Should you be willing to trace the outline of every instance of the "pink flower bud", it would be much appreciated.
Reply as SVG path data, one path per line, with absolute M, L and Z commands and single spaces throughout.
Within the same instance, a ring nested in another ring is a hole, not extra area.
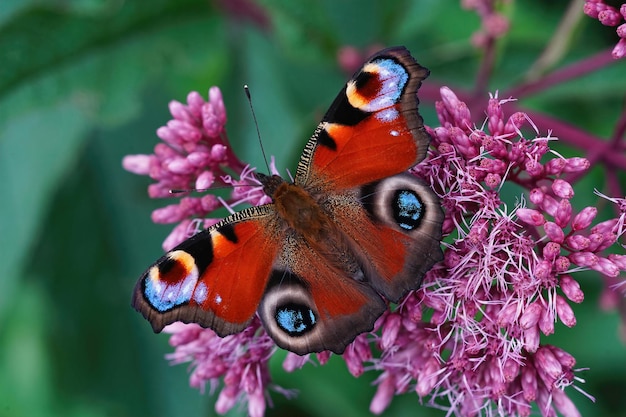
M 544 247 L 542 253 L 545 260 L 551 261 L 555 259 L 560 253 L 561 247 L 562 246 L 555 242 L 548 242 Z
M 612 57 L 615 59 L 620 59 L 626 56 L 626 38 L 621 38 L 616 45 L 612 51 Z
M 518 313 L 519 305 L 515 303 L 506 306 L 498 313 L 497 318 L 497 324 L 501 327 L 505 327 L 509 325 L 515 321 L 518 317 Z
M 565 236 L 563 228 L 559 227 L 556 223 L 547 221 L 543 226 L 547 236 L 552 241 L 558 243 L 563 243 Z
M 585 250 L 590 246 L 590 241 L 587 237 L 580 235 L 571 235 L 566 239 L 565 243 L 572 249 L 578 251 Z
M 544 346 L 539 348 L 534 356 L 535 362 L 535 366 L 538 371 L 541 370 L 545 372 L 552 382 L 546 384 L 547 387 L 551 387 L 553 382 L 562 375 L 563 371 L 562 364 L 549 348 Z
M 201 207 L 200 211 L 207 213 L 208 213 L 217 209 L 221 207 L 221 203 L 214 194 L 208 194 L 206 195 L 205 195 L 200 198 L 201 206 Z
M 228 149 L 227 147 L 221 144 L 217 144 L 211 147 L 211 149 L 210 154 L 211 152 L 211 158 L 212 158 L 214 162 L 223 162 L 226 158 L 226 156 Z
M 343 359 L 345 362 L 351 375 L 358 377 L 363 374 L 364 370 L 363 361 L 371 358 L 371 352 L 366 341 L 366 335 L 362 334 L 356 338 L 354 342 L 348 346 L 343 355 Z
M 552 391 L 552 401 L 554 405 L 561 415 L 569 417 L 582 417 L 580 412 L 574 403 L 563 390 L 557 389 Z
M 438 380 L 437 375 L 441 369 L 440 363 L 437 359 L 433 357 L 428 360 L 423 368 L 421 377 L 418 380 L 415 390 L 420 397 L 424 397 L 428 395 L 437 383 Z
M 154 223 L 165 224 L 180 222 L 184 217 L 184 213 L 180 209 L 180 208 L 177 204 L 174 204 L 155 209 L 152 213 L 151 218 Z
M 170 190 L 170 189 L 164 186 L 164 185 L 160 183 L 156 183 L 154 184 L 150 184 L 148 187 L 148 194 L 150 198 L 162 198 L 171 197 Z
M 589 245 L 587 249 L 588 251 L 593 252 L 597 252 L 599 247 L 601 246 L 604 240 L 604 234 L 602 233 L 593 233 L 589 235 Z
M 390 313 L 386 318 L 383 326 L 382 335 L 380 342 L 381 348 L 384 350 L 388 349 L 393 346 L 395 342 L 401 327 L 402 320 L 400 315 L 395 313 Z
M 211 160 L 210 154 L 206 152 L 201 151 L 197 151 L 189 154 L 186 159 L 189 163 L 195 167 L 203 167 L 209 164 Z
M 556 298 L 556 308 L 557 314 L 562 323 L 571 328 L 576 325 L 576 319 L 573 311 L 565 299 L 561 296 L 557 295 Z
M 550 350 L 561 364 L 564 368 L 573 368 L 576 364 L 576 359 L 569 353 L 555 346 L 551 345 L 547 345 L 546 348 L 550 349 Z
M 540 319 L 543 308 L 539 302 L 535 301 L 526 307 L 526 308 L 519 320 L 519 325 L 524 329 L 528 329 L 536 325 Z
M 199 190 L 206 190 L 210 188 L 213 184 L 215 179 L 214 173 L 211 171 L 203 171 L 197 178 L 195 184 L 195 188 Z
M 221 91 L 218 87 L 214 86 L 209 89 L 209 101 L 213 108 L 215 115 L 222 126 L 226 124 L 227 119 L 225 107 Z
M 571 219 L 572 211 L 571 203 L 566 199 L 562 199 L 559 203 L 555 216 L 555 222 L 558 226 L 562 227 L 566 227 Z
M 586 207 L 579 213 L 575 216 L 572 222 L 572 231 L 578 231 L 584 229 L 590 226 L 591 223 L 595 218 L 597 214 L 597 208 L 593 207 Z
M 488 174 L 487 174 L 484 180 L 486 185 L 490 188 L 493 189 L 497 188 L 500 184 L 501 182 L 501 178 L 499 174 L 490 173 Z
M 554 333 L 554 325 L 555 319 L 552 310 L 547 308 L 543 308 L 541 316 L 538 323 L 539 328 L 543 334 L 547 336 Z
M 169 104 L 169 108 L 170 112 L 174 118 L 184 122 L 192 123 L 195 121 L 193 116 L 188 110 L 186 106 L 176 100 L 172 100 Z
M 158 137 L 167 143 L 175 146 L 179 146 L 183 141 L 175 132 L 175 131 L 166 126 L 164 126 L 157 129 L 156 133 Z
M 595 246 L 592 242 L 593 250 L 596 252 L 600 252 L 608 248 L 614 244 L 617 240 L 617 235 L 616 235 L 612 233 L 602 233 L 601 236 L 602 238 Z M 591 234 L 594 235 L 596 234 Z
M 519 208 L 516 212 L 519 218 L 526 223 L 535 226 L 540 226 L 545 223 L 545 219 L 542 214 L 538 211 L 533 209 L 523 208 Z
M 320 365 L 323 365 L 327 363 L 330 358 L 331 354 L 331 352 L 329 351 L 325 351 L 317 353 L 316 354 L 316 358 Z
M 191 91 L 187 96 L 187 100 L 188 108 L 190 112 L 195 118 L 195 119 L 200 120 L 201 116 L 202 107 L 205 102 L 202 96 L 196 91 Z
M 561 273 L 566 271 L 569 269 L 570 263 L 569 259 L 567 257 L 563 256 L 559 256 L 555 261 L 555 270 L 557 273 Z
M 122 165 L 124 169 L 135 174 L 140 175 L 148 175 L 150 169 L 152 157 L 148 155 L 128 155 L 123 158 Z
M 449 143 L 440 143 L 438 147 L 438 149 L 439 153 L 443 155 L 452 154 L 454 153 L 454 147 Z
M 543 167 L 539 162 L 533 159 L 528 159 L 525 163 L 525 169 L 530 176 L 534 177 L 538 177 L 543 175 L 544 174 Z
M 439 128 L 435 128 L 436 136 L 441 140 L 445 140 L 447 133 L 441 135 L 438 131 L 438 129 L 442 131 L 447 130 L 447 128 L 451 126 L 453 121 L 452 118 L 447 110 L 445 105 L 443 101 L 435 101 L 435 108 L 441 127 Z
M 175 174 L 184 175 L 190 174 L 194 172 L 195 167 L 188 162 L 185 158 L 180 157 L 174 159 L 170 161 L 166 164 L 166 169 Z
M 538 386 L 537 375 L 533 365 L 531 363 L 527 363 L 523 368 L 522 366 L 521 384 L 523 389 L 522 392 L 523 397 L 526 401 L 533 402 L 537 397 L 537 388 Z
M 230 410 L 230 409 L 236 405 L 238 397 L 229 392 L 233 390 L 227 390 L 227 386 L 220 391 L 217 400 L 214 407 L 218 414 L 224 414 Z
M 590 2 L 586 2 L 583 8 L 583 12 L 588 16 L 592 18 L 597 19 L 599 11 L 600 11 L 597 6 L 596 4 Z
M 516 112 L 510 116 L 505 125 L 504 133 L 516 133 L 520 131 L 520 127 L 527 121 L 527 117 L 525 113 L 521 112 Z
M 591 268 L 607 276 L 612 277 L 618 277 L 620 270 L 613 262 L 606 258 L 598 257 L 598 261 L 595 265 L 591 266 Z
M 598 13 L 598 19 L 603 25 L 608 26 L 614 26 L 618 25 L 621 20 L 621 15 L 614 8 L 610 7 Z
M 620 269 L 622 270 L 626 270 L 626 255 L 613 254 L 609 254 L 611 255 L 608 255 L 608 259 L 613 263 Z
M 551 263 L 545 260 L 538 263 L 533 272 L 537 279 L 543 281 L 547 280 L 550 276 L 552 269 Z
M 381 414 L 389 405 L 395 393 L 395 377 L 387 371 L 382 374 L 379 379 L 380 381 L 375 394 L 370 404 L 370 412 L 374 414 Z
M 568 173 L 579 172 L 587 170 L 590 166 L 589 162 L 586 158 L 576 157 L 566 159 L 566 163 L 563 172 Z
M 556 159 L 552 159 L 545 164 L 545 170 L 546 174 L 555 176 L 560 175 L 563 171 L 566 165 L 566 160 L 561 158 L 554 158 Z
M 202 134 L 199 129 L 192 125 L 186 122 L 175 119 L 168 121 L 167 126 L 168 128 L 184 141 L 191 142 L 197 142 L 202 138 Z
M 522 338 L 524 346 L 527 351 L 531 353 L 536 352 L 539 347 L 540 340 L 540 336 L 539 329 L 536 325 L 530 328 L 523 331 L 523 338 Z
M 302 356 L 296 354 L 292 352 L 288 352 L 283 363 L 283 369 L 287 372 L 292 372 L 296 370 L 301 368 L 308 363 L 311 362 L 310 355 L 306 355 Z
M 453 116 L 456 126 L 463 128 L 471 126 L 471 114 L 466 104 L 458 99 L 454 92 L 447 87 L 442 87 L 440 90 L 440 94 L 449 114 Z
M 560 279 L 560 285 L 561 289 L 568 299 L 576 303 L 581 303 L 584 299 L 584 294 L 581 289 L 579 283 L 570 276 L 568 275 L 563 275 Z
M 551 216 L 555 217 L 559 207 L 559 203 L 552 197 L 551 196 L 546 194 L 543 199 L 541 207 Z
M 206 134 L 210 138 L 215 139 L 219 137 L 224 128 L 224 124 L 220 120 L 216 113 L 215 108 L 213 104 L 209 102 L 204 104 L 202 108 L 202 126 Z
M 597 224 L 591 229 L 591 233 L 599 233 L 614 232 L 616 227 L 618 223 L 618 219 L 614 218 Z
M 579 266 L 586 267 L 592 267 L 598 263 L 598 257 L 594 254 L 590 252 L 572 252 L 568 257 L 570 261 Z
M 165 251 L 169 251 L 189 237 L 188 229 L 191 224 L 191 220 L 185 219 L 178 224 L 166 238 L 163 242 L 162 247 Z
M 488 131 L 493 135 L 498 135 L 503 131 L 504 123 L 503 119 L 504 115 L 499 100 L 493 98 L 489 100 L 487 108 L 488 124 Z
M 505 382 L 511 382 L 519 375 L 520 365 L 517 361 L 510 358 L 507 358 L 504 363 L 502 371 Z
M 544 198 L 544 192 L 539 188 L 535 188 L 530 191 L 529 196 L 530 201 L 534 204 L 540 207 L 542 203 Z
M 561 179 L 555 179 L 552 185 L 552 189 L 555 194 L 559 197 L 565 199 L 571 199 L 574 195 L 574 191 L 572 187 L 568 182 Z

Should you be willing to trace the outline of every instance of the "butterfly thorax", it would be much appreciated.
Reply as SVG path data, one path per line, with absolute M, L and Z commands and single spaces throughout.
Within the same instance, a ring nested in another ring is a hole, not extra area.
M 273 201 L 277 212 L 282 219 L 286 222 L 289 227 L 303 236 L 308 240 L 316 240 L 324 238 L 325 232 L 329 230 L 329 220 L 327 214 L 321 209 L 319 205 L 309 193 L 301 187 L 287 182 L 279 176 L 275 175 L 270 176 L 260 175 L 258 178 L 264 186 L 264 191 Z

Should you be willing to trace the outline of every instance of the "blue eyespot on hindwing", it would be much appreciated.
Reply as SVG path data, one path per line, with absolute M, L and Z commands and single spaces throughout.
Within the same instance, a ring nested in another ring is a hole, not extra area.
M 398 225 L 403 229 L 410 231 L 419 227 L 424 214 L 424 205 L 417 193 L 412 190 L 397 190 L 395 193 L 392 204 L 393 216 Z

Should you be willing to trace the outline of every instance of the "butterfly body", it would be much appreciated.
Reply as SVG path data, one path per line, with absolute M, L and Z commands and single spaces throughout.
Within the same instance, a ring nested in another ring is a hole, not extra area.
M 142 275 L 135 288 L 133 304 L 151 323 L 155 332 L 174 321 L 195 322 L 224 336 L 243 330 L 257 312 L 267 332 L 279 346 L 299 354 L 329 350 L 340 354 L 358 334 L 372 329 L 375 321 L 387 308 L 386 300 L 396 302 L 409 291 L 418 288 L 426 271 L 442 257 L 440 246 L 442 214 L 437 197 L 426 185 L 405 171 L 424 159 L 430 139 L 417 110 L 416 92 L 428 71 L 416 63 L 404 47 L 383 50 L 370 59 L 339 94 L 304 149 L 293 184 L 277 176 L 257 175 L 273 204 L 245 209 L 187 240 L 161 258 Z

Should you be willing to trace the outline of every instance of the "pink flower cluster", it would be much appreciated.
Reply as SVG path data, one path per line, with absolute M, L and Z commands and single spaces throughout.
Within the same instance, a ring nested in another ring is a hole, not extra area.
M 170 101 L 169 106 L 173 119 L 157 130 L 157 135 L 163 142 L 156 145 L 152 155 L 128 155 L 123 160 L 123 167 L 130 172 L 141 175 L 148 175 L 157 182 L 148 186 L 148 193 L 151 198 L 169 198 L 177 196 L 171 192 L 180 190 L 180 194 L 188 194 L 194 190 L 204 191 L 208 189 L 226 186 L 234 188 L 230 201 L 222 201 L 213 194 L 206 194 L 200 197 L 183 197 L 176 203 L 155 210 L 152 214 L 152 220 L 156 223 L 179 223 L 163 243 L 164 250 L 169 250 L 201 229 L 216 223 L 219 219 L 203 218 L 209 213 L 224 206 L 233 207 L 244 202 L 257 204 L 268 201 L 259 184 L 252 174 L 253 170 L 243 164 L 236 156 L 230 147 L 225 128 L 227 117 L 221 92 L 218 87 L 212 87 L 209 91 L 209 101 L 205 101 L 198 92 L 189 92 L 186 105 L 176 101 Z M 228 171 L 240 174 L 240 180 L 232 180 Z
M 427 405 L 447 410 L 447 416 L 528 416 L 535 406 L 543 416 L 575 417 L 581 415 L 569 397 L 572 389 L 581 391 L 576 359 L 563 348 L 548 342 L 558 320 L 568 328 L 577 325 L 573 305 L 583 302 L 585 296 L 577 280 L 579 271 L 594 270 L 605 283 L 604 305 L 618 302 L 619 293 L 610 289 L 626 283 L 618 275 L 626 269 L 626 255 L 611 253 L 626 229 L 626 198 L 613 198 L 596 193 L 615 206 L 616 218 L 600 221 L 593 205 L 576 211 L 573 183 L 591 166 L 586 158 L 564 158 L 550 148 L 554 137 L 542 134 L 526 112 L 504 113 L 511 100 L 491 96 L 478 119 L 474 102 L 472 110 L 449 89 L 444 86 L 435 105 L 441 126 L 428 128 L 433 140 L 426 160 L 412 170 L 440 195 L 445 212 L 444 230 L 444 259 L 427 274 L 422 288 L 406 296 L 397 307 L 380 317 L 371 333 L 359 335 L 342 356 L 349 372 L 357 378 L 367 370 L 378 372 L 376 393 L 369 406 L 372 413 L 383 413 L 396 395 L 414 391 Z M 214 210 L 225 207 L 231 210 L 242 202 L 256 205 L 269 203 L 251 169 L 237 158 L 230 146 L 225 127 L 227 116 L 220 89 L 212 87 L 206 101 L 198 92 L 189 93 L 185 104 L 173 100 L 169 106 L 173 119 L 156 131 L 161 141 L 150 155 L 129 155 L 122 161 L 126 170 L 151 177 L 155 182 L 147 188 L 151 198 L 176 198 L 175 203 L 153 211 L 154 222 L 177 224 L 162 246 L 167 250 L 220 219 L 209 217 Z M 166 328 L 175 351 L 167 356 L 173 364 L 191 362 L 190 386 L 219 393 L 215 411 L 223 414 L 240 402 L 247 402 L 250 416 L 263 417 L 271 388 L 287 396 L 291 393 L 272 385 L 267 363 L 277 349 L 257 319 L 243 332 L 223 338 L 194 324 L 175 323 Z M 508 30 L 509 20 L 498 12 L 494 0 L 462 0 L 463 7 L 477 11 L 483 26 L 472 38 L 474 45 L 485 48 L 485 63 L 475 91 L 484 91 L 496 40 Z M 626 2 L 618 9 L 600 0 L 585 0 L 584 13 L 608 26 L 616 26 L 619 40 L 612 53 L 614 59 L 626 57 Z M 301 356 L 289 352 L 282 368 L 293 372 L 313 360 L 323 365 L 329 360 L 331 352 Z M 366 55 L 348 46 L 339 52 L 339 65 L 350 74 L 359 67 Z M 193 192 L 232 186 L 231 196 L 225 200 L 209 192 L 196 196 Z M 532 118 L 543 126 L 564 127 L 538 113 Z M 586 148 L 573 140 L 572 131 L 566 129 L 570 142 Z M 624 133 L 617 129 L 616 140 Z
M 169 344 L 177 350 L 166 357 L 174 364 L 192 361 L 193 366 L 190 378 L 190 385 L 203 391 L 207 381 L 210 382 L 210 392 L 216 391 L 218 381 L 223 380 L 224 385 L 219 394 L 215 407 L 216 411 L 222 415 L 242 400 L 248 402 L 248 412 L 251 417 L 263 417 L 266 406 L 266 391 L 270 383 L 268 362 L 275 350 L 275 344 L 262 329 L 260 320 L 256 319 L 243 332 L 222 338 L 209 329 L 205 329 L 195 324 L 172 323 L 163 330 L 171 335 Z M 277 389 L 287 395 L 290 393 Z
M 600 21 L 603 25 L 617 27 L 616 31 L 618 36 L 620 39 L 612 52 L 613 58 L 616 59 L 622 58 L 626 56 L 626 21 L 626 3 L 621 4 L 619 10 L 612 6 L 605 3 L 604 0 L 585 0 L 584 13 L 589 16 Z
M 382 355 L 372 363 L 382 372 L 378 380 L 378 391 L 371 404 L 371 411 L 377 413 L 385 409 L 395 395 L 412 390 L 435 406 L 449 409 L 454 415 L 530 415 L 532 404 L 536 402 L 543 416 L 553 416 L 557 409 L 563 416 L 579 416 L 578 411 L 563 389 L 577 382 L 574 358 L 560 347 L 540 343 L 540 335 L 551 336 L 557 319 L 570 328 L 577 323 L 570 303 L 581 303 L 585 297 L 573 275 L 578 271 L 592 269 L 608 277 L 616 277 L 620 270 L 626 270 L 626 255 L 603 254 L 623 232 L 624 205 L 619 207 L 620 217 L 595 224 L 596 209 L 588 206 L 576 214 L 570 205 L 575 193 L 566 175 L 588 169 L 589 163 L 584 158 L 563 158 L 550 150 L 549 143 L 555 138 L 539 136 L 528 115 L 519 112 L 505 118 L 503 106 L 509 101 L 490 98 L 482 128 L 475 127 L 469 109 L 447 87 L 441 89 L 442 101 L 436 103 L 441 126 L 430 130 L 433 140 L 429 158 L 414 169 L 418 175 L 426 179 L 441 196 L 445 210 L 444 233 L 448 235 L 444 260 L 428 273 L 423 288 L 407 297 L 397 310 L 384 316 L 380 323 L 381 332 L 377 345 Z M 505 197 L 511 198 L 510 183 L 527 189 L 529 202 L 522 196 L 507 204 Z
M 509 101 L 490 97 L 482 126 L 477 128 L 468 108 L 450 89 L 443 87 L 436 107 L 441 126 L 428 129 L 433 139 L 428 159 L 413 169 L 415 174 L 427 180 L 441 197 L 445 212 L 445 259 L 428 273 L 423 288 L 408 295 L 395 310 L 387 312 L 377 321 L 374 332 L 358 336 L 342 356 L 349 370 L 356 378 L 369 368 L 379 370 L 378 390 L 369 407 L 374 414 L 384 411 L 394 396 L 411 390 L 428 399 L 428 403 L 460 416 L 489 415 L 529 415 L 534 402 L 545 416 L 553 416 L 557 410 L 566 417 L 580 415 L 564 390 L 577 382 L 575 358 L 560 347 L 540 343 L 540 335 L 552 335 L 556 319 L 570 328 L 577 323 L 571 304 L 583 302 L 584 295 L 574 276 L 577 271 L 592 269 L 615 279 L 620 270 L 626 270 L 626 255 L 604 254 L 624 231 L 626 199 L 612 199 L 621 215 L 614 219 L 593 224 L 598 210 L 589 206 L 575 213 L 571 203 L 575 193 L 566 176 L 586 170 L 590 166 L 585 158 L 564 158 L 549 149 L 553 136 L 541 136 L 527 114 L 518 112 L 506 117 L 503 109 Z M 276 348 L 257 320 L 242 333 L 220 339 L 212 330 L 193 325 L 175 324 L 167 328 L 176 351 L 167 357 L 174 363 L 192 361 L 191 386 L 203 388 L 208 381 L 213 392 L 224 381 L 215 409 L 222 414 L 241 400 L 247 400 L 250 416 L 263 416 L 271 380 L 266 365 Z M 228 167 L 243 174 L 240 182 L 224 177 L 222 183 L 237 184 L 231 202 L 263 203 L 266 199 L 247 168 L 230 152 L 223 125 L 212 135 L 200 128 L 201 117 L 189 118 L 194 97 L 186 108 L 172 103 L 174 121 L 185 120 L 199 129 L 202 139 L 187 140 L 179 124 L 170 122 L 158 135 L 167 142 L 155 148 L 155 155 L 126 157 L 123 165 L 132 172 L 149 174 L 159 182 L 150 188 L 152 197 L 164 195 L 155 189 L 208 186 L 200 180 L 210 174 L 214 179 Z M 188 163 L 199 147 L 209 155 L 214 146 L 224 147 L 218 158 L 205 158 L 202 166 Z M 310 361 L 309 355 L 302 357 L 290 353 L 282 366 L 292 372 Z M 213 205 L 187 211 L 187 215 L 204 216 Z M 511 183 L 528 191 L 522 195 L 511 193 Z M 319 364 L 327 362 L 330 352 L 316 354 Z M 169 211 L 185 210 L 184 198 Z M 222 99 L 218 89 L 213 88 L 210 97 Z M 179 213 L 167 220 L 186 222 Z M 173 243 L 186 237 L 177 233 Z M 180 171 L 179 166 L 194 167 Z

